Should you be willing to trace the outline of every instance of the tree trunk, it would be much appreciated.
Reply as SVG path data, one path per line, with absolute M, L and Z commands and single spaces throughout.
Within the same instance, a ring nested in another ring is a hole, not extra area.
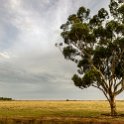
M 116 106 L 115 97 L 112 96 L 110 99 L 110 103 L 111 111 L 111 116 L 116 116 L 117 114 Z

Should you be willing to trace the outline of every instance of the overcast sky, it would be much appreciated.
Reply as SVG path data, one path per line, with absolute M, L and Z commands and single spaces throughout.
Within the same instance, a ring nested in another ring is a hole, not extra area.
M 66 20 L 69 15 L 76 12 L 80 6 L 86 6 L 92 10 L 92 14 L 96 13 L 99 8 L 103 7 L 107 7 L 107 0 L 100 0 L 102 1 L 94 0 L 0 0 L 0 61 L 0 96 L 9 97 L 16 99 L 102 99 L 104 98 L 103 94 L 93 88 L 82 90 L 74 86 L 73 82 L 71 80 L 72 75 L 76 72 L 76 65 L 69 61 L 65 60 L 59 50 L 55 47 L 55 43 L 61 41 L 60 32 L 61 32 L 59 28 Z M 123 99 L 123 95 L 119 97 Z

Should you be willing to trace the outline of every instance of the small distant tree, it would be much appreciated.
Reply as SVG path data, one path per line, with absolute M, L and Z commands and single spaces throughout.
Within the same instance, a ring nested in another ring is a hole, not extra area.
M 5 97 L 0 97 L 0 101 L 12 101 L 14 99 Z
M 61 49 L 65 58 L 70 60 L 76 63 L 78 69 L 77 72 L 72 78 L 73 81 L 76 86 L 82 89 L 87 88 L 90 86 L 92 86 L 98 89 L 103 92 L 109 103 L 111 108 L 111 115 L 113 116 L 117 115 L 116 106 L 116 102 L 115 100 L 116 96 L 120 94 L 124 89 L 124 5 L 121 0 L 119 1 L 114 0 L 110 0 L 109 8 L 109 12 L 103 8 L 100 9 L 97 14 L 91 17 L 90 16 L 90 10 L 85 8 L 86 7 L 80 7 L 76 14 L 73 14 L 69 16 L 67 22 L 61 26 L 62 31 L 61 35 L 64 39 L 64 43 L 57 44 Z

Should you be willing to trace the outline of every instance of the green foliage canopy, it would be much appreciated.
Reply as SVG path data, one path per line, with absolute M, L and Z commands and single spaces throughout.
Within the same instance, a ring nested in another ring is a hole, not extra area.
M 97 88 L 103 92 L 110 104 L 111 108 L 111 115 L 115 115 L 116 114 L 116 110 L 115 97 L 123 91 L 124 91 L 124 3 L 120 1 L 114 0 L 110 0 L 109 8 L 109 12 L 104 8 L 100 9 L 97 14 L 91 17 L 90 14 L 90 10 L 84 7 L 80 7 L 76 14 L 73 14 L 69 16 L 66 23 L 61 26 L 62 31 L 61 36 L 63 37 L 64 41 L 64 46 L 63 43 L 58 44 L 61 46 L 64 57 L 76 63 L 77 67 L 77 73 L 71 78 L 74 82 L 75 86 L 76 86 L 82 89 L 84 88 L 88 88 L 90 86 Z
M 76 14 L 70 15 L 66 23 L 61 26 L 62 31 L 61 36 L 63 37 L 64 41 L 63 54 L 65 58 L 74 61 L 77 65 L 78 70 L 78 74 L 75 74 L 72 78 L 76 86 L 81 87 L 79 88 L 84 88 L 95 85 L 96 86 L 102 86 L 105 81 L 108 88 L 109 86 L 108 82 L 112 85 L 117 84 L 118 82 L 123 80 L 124 74 L 124 17 L 124 5 L 120 4 L 116 1 L 115 0 L 111 0 L 110 4 L 109 5 L 110 10 L 109 12 L 107 11 L 103 8 L 100 9 L 97 14 L 92 17 L 90 15 L 90 10 L 85 8 L 86 7 L 80 7 Z

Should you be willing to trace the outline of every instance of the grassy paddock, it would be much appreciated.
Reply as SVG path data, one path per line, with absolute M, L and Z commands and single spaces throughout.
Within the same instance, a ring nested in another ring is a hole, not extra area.
M 16 122 L 23 120 L 23 121 L 27 121 L 34 122 L 34 120 L 37 120 L 37 122 L 41 120 L 44 120 L 44 123 L 47 119 L 47 123 L 49 120 L 50 122 L 56 120 L 61 121 L 65 120 L 70 122 L 71 121 L 75 121 L 75 123 L 79 121 L 92 121 L 94 120 L 96 124 L 96 121 L 105 121 L 107 118 L 107 121 L 113 122 L 118 121 L 123 121 L 124 124 L 124 117 L 118 117 L 114 118 L 105 116 L 103 115 L 110 112 L 110 110 L 109 105 L 107 101 L 0 101 L 0 124 L 2 124 L 2 121 L 8 121 L 8 119 L 13 122 L 13 120 Z M 123 114 L 124 114 L 124 101 L 117 101 L 117 107 L 118 113 Z

